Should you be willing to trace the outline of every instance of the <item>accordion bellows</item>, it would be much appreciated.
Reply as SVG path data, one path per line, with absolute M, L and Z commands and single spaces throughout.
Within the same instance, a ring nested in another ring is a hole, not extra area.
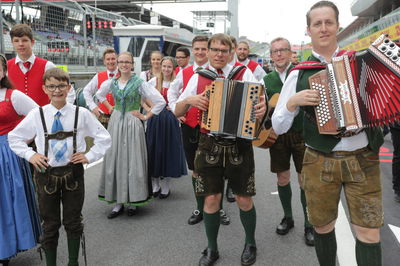
M 254 106 L 260 102 L 260 96 L 265 95 L 264 87 L 260 84 L 233 80 L 223 79 L 218 78 L 205 88 L 205 94 L 209 100 L 209 106 L 208 110 L 204 111 L 202 115 L 201 127 L 216 135 L 221 135 L 237 137 L 252 140 L 258 137 L 261 122 L 256 119 L 254 112 Z
M 400 48 L 393 42 L 382 34 L 366 51 L 350 56 L 346 54 L 342 56 L 332 58 L 332 63 L 327 65 L 326 69 L 312 75 L 309 79 L 310 88 L 319 90 L 321 101 L 319 105 L 315 107 L 315 112 L 318 128 L 321 134 L 343 135 L 355 133 L 367 127 L 377 127 L 392 124 L 400 120 Z

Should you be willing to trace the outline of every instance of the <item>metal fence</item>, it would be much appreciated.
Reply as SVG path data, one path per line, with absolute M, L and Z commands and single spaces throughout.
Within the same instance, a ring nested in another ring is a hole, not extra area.
M 40 0 L 35 1 L 21 3 L 20 1 L 8 2 L 0 1 L 0 23 L 3 33 L 0 40 L 0 52 L 11 58 L 14 54 L 9 32 L 13 25 L 17 23 L 24 23 L 30 25 L 33 29 L 35 41 L 33 48 L 33 52 L 40 57 L 48 59 L 58 65 L 67 65 L 70 71 L 78 71 L 102 65 L 102 54 L 105 49 L 109 47 L 113 47 L 113 40 L 112 27 L 116 26 L 142 24 L 142 22 L 84 4 L 73 1 L 63 1 L 51 2 Z

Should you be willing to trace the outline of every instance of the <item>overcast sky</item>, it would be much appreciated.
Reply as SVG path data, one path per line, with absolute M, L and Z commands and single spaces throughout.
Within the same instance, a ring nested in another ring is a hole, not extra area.
M 239 0 L 239 36 L 245 36 L 254 41 L 265 41 L 269 42 L 276 37 L 281 36 L 288 38 L 292 44 L 299 44 L 303 41 L 306 43 L 311 40 L 305 35 L 306 29 L 306 23 L 305 14 L 313 4 L 318 1 L 315 0 Z M 152 4 L 153 10 L 159 13 L 172 18 L 189 25 L 193 25 L 193 14 L 189 11 L 206 10 L 227 10 L 227 2 L 220 3 L 177 4 Z M 350 7 L 353 0 L 335 0 L 334 2 L 338 7 L 340 12 L 339 16 L 340 26 L 345 27 L 349 24 L 356 18 L 351 15 Z M 217 31 L 223 31 L 223 22 L 219 22 L 217 26 Z M 145 5 L 147 9 L 151 5 Z

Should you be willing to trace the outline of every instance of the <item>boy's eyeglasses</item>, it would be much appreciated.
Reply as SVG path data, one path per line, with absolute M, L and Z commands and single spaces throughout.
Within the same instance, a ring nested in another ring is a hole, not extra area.
M 52 92 L 56 90 L 57 89 L 61 90 L 65 90 L 67 89 L 69 85 L 67 84 L 62 84 L 58 85 L 45 85 L 45 88 L 50 91 Z

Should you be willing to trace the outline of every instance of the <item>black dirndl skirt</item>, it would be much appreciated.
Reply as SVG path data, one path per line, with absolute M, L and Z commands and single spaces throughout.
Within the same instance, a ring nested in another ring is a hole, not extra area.
M 180 177 L 187 174 L 187 169 L 183 146 L 181 132 L 178 120 L 172 112 L 164 108 L 159 115 L 152 116 L 147 122 L 146 138 L 147 144 L 148 157 L 149 177 Z

